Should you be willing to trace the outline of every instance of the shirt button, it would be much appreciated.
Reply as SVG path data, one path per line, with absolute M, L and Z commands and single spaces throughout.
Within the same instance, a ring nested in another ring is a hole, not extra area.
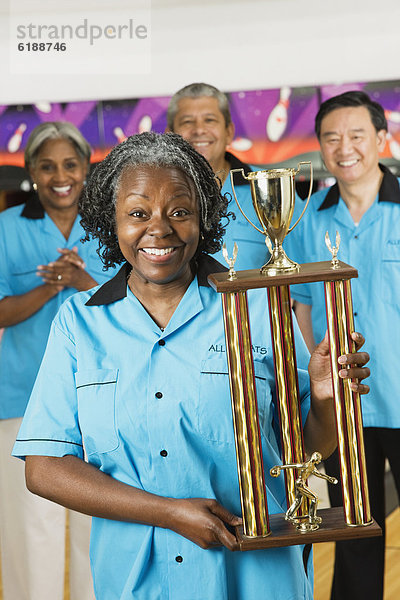
M 160 454 L 162 457 L 167 457 L 168 453 L 166 450 L 162 450 L 161 449 Z
M 158 342 L 159 346 L 165 346 L 165 341 L 164 339 L 160 339 Z
M 358 239 L 358 235 L 356 235 L 355 234 L 354 239 Z
M 156 391 L 155 396 L 157 399 L 161 399 L 163 396 L 162 392 L 157 392 Z
M 358 313 L 356 312 L 354 312 L 354 316 L 358 316 Z
M 176 562 L 181 563 L 183 562 L 183 557 L 179 555 L 175 557 Z

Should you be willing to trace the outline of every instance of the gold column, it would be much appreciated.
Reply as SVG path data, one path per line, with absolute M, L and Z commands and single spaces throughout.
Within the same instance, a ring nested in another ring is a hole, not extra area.
M 249 537 L 266 536 L 270 533 L 261 444 L 254 372 L 249 325 L 248 305 L 246 292 L 222 293 L 227 355 L 228 361 L 237 461 L 243 520 L 244 534 Z
M 293 331 L 292 316 L 289 285 L 267 287 L 268 293 L 272 343 L 274 355 L 277 400 L 279 414 L 282 449 L 282 464 L 304 463 L 305 458 L 301 413 L 298 384 L 297 369 Z M 298 475 L 296 469 L 284 470 L 285 476 L 287 501 L 289 507 L 295 499 L 295 481 Z M 303 501 L 299 515 L 307 514 L 308 510 L 307 501 Z
M 337 430 L 339 459 L 340 463 L 345 518 L 346 524 L 351 526 L 368 525 L 372 522 L 370 509 L 364 448 L 361 405 L 359 394 L 352 391 L 350 387 L 351 379 L 341 379 L 338 374 L 340 367 L 338 363 L 338 357 L 355 351 L 355 345 L 350 336 L 354 329 L 353 311 L 350 280 L 325 281 L 325 291 L 332 374 Z

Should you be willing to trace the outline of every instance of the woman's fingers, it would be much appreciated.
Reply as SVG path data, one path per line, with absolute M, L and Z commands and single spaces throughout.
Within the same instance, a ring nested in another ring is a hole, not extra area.
M 343 355 L 338 358 L 339 365 L 354 365 L 362 367 L 368 362 L 370 358 L 368 352 L 355 352 L 355 353 Z
M 77 251 L 78 249 L 75 245 L 72 249 L 58 248 L 58 251 L 61 255 L 58 261 L 67 261 L 84 270 L 86 266 L 84 261 L 79 255 Z
M 339 376 L 344 379 L 352 379 L 350 386 L 353 391 L 362 394 L 368 394 L 370 387 L 367 385 L 360 382 L 370 376 L 370 369 L 364 366 L 369 360 L 369 354 L 366 352 L 360 352 L 358 351 L 363 345 L 365 341 L 364 337 L 358 332 L 353 332 L 351 336 L 355 343 L 357 352 L 340 356 L 338 359 L 339 364 L 344 367 L 339 372 Z
M 232 527 L 242 524 L 242 519 L 239 517 L 233 514 L 224 507 L 218 503 L 217 503 L 211 507 L 212 513 L 219 519 L 216 522 L 216 529 L 217 541 L 232 551 L 238 550 L 238 543 L 236 537 L 229 531 L 225 525 L 226 524 Z
M 241 524 L 242 520 L 228 511 L 215 500 L 199 498 L 193 498 L 173 501 L 175 509 L 170 513 L 171 521 L 168 527 L 194 542 L 202 548 L 206 549 L 218 545 L 223 545 L 227 548 L 233 551 L 238 549 L 238 544 L 236 538 L 227 526 L 233 526 Z
M 351 335 L 351 336 L 354 341 L 356 345 L 356 349 L 358 350 L 363 346 L 365 342 L 365 338 L 364 337 L 361 333 L 357 332 L 353 332 Z

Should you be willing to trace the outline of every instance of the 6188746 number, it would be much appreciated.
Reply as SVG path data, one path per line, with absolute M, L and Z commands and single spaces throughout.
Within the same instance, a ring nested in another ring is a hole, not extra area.
M 66 43 L 62 42 L 63 43 L 55 42 L 57 43 L 49 42 L 28 42 L 24 43 L 18 43 L 18 51 L 33 51 L 44 52 L 53 50 L 54 51 L 66 51 Z

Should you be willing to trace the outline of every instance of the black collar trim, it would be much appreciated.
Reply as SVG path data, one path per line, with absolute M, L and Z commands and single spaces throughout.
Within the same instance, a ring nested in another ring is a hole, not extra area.
M 131 267 L 129 263 L 124 263 L 117 273 L 113 278 L 102 285 L 85 304 L 87 306 L 96 306 L 107 305 L 120 300 L 127 296 L 127 281 L 131 271 Z M 205 254 L 200 256 L 198 263 L 197 275 L 199 285 L 203 286 L 210 287 L 207 278 L 211 273 L 224 272 L 228 270 L 215 259 L 211 256 Z
M 378 164 L 383 174 L 383 176 L 378 196 L 378 202 L 391 202 L 400 204 L 400 186 L 397 178 L 387 167 L 380 163 Z M 318 209 L 319 211 L 327 209 L 337 204 L 338 204 L 340 195 L 338 185 L 337 183 L 330 188 L 321 205 Z
M 246 164 L 241 161 L 234 155 L 229 152 L 225 152 L 225 158 L 230 165 L 230 169 L 243 169 L 245 174 L 245 175 L 253 170 L 250 165 Z M 238 173 L 235 173 L 233 177 L 234 177 L 234 182 L 235 186 L 238 185 L 247 185 L 247 181 Z
M 38 193 L 32 193 L 29 197 L 21 213 L 21 216 L 30 219 L 43 219 L 45 215 L 45 212 L 37 194 Z

